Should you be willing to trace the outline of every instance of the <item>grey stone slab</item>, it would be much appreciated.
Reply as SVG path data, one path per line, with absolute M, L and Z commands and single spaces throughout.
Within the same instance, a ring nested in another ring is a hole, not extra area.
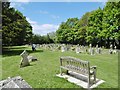
M 67 79 L 68 81 L 77 85 L 83 88 L 87 88 L 87 84 L 88 85 L 86 80 L 85 79 L 84 77 L 83 79 L 84 75 L 81 76 L 81 74 L 79 78 L 79 75 L 77 73 L 73 72 L 70 72 L 69 70 L 69 75 L 65 74 L 65 73 L 61 75 L 59 74 L 55 75 L 61 78 Z M 93 89 L 91 88 L 95 88 L 99 85 L 105 82 L 104 80 L 101 80 L 97 78 L 96 80 L 96 84 L 92 84 L 90 88 Z M 82 78 L 81 79 L 81 77 L 82 77 Z
M 0 81 L 0 90 L 3 88 L 31 88 L 29 89 L 32 90 L 32 87 L 24 80 L 19 76 L 15 76 L 17 77 L 9 78 L 5 80 Z M 22 89 L 20 89 L 20 90 L 21 90 Z

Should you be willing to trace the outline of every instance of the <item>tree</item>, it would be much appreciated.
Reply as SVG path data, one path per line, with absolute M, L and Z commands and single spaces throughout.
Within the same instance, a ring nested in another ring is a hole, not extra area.
M 92 43 L 95 47 L 96 44 L 100 44 L 102 42 L 98 42 L 101 40 L 101 35 L 100 34 L 102 30 L 102 22 L 103 12 L 101 8 L 96 9 L 98 10 L 92 11 L 90 18 L 89 16 L 89 18 L 88 22 L 87 35 L 86 39 L 88 43 Z
M 14 9 L 16 8 L 11 8 L 10 6 L 10 2 L 2 2 L 2 29 L 3 41 L 3 45 L 22 45 L 28 43 L 30 43 L 32 38 L 32 27 L 28 21 L 27 22 L 26 17 L 24 17 L 22 13 L 17 10 Z
M 119 43 L 120 45 L 120 1 L 118 2 L 107 2 L 106 5 L 103 10 L 103 19 L 102 24 L 103 22 L 103 28 L 102 26 L 103 29 L 101 33 L 102 37 L 106 40 L 107 47 L 111 46 L 110 45 L 110 43 L 114 45 L 112 46 L 116 45 L 119 49 L 120 48 Z
M 88 19 L 90 15 L 90 12 L 86 12 L 88 13 L 84 13 L 86 14 L 82 16 L 83 17 L 79 19 L 77 18 L 71 18 L 67 19 L 67 21 L 66 22 L 62 22 L 59 28 L 56 32 L 57 39 L 59 43 L 64 43 L 68 44 L 66 43 L 74 44 L 78 44 L 85 45 L 86 43 L 85 39 L 86 35 L 86 31 L 88 22 Z

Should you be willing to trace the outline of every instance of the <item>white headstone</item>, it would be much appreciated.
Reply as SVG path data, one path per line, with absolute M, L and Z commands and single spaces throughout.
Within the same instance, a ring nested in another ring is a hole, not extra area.
M 98 54 L 101 54 L 101 48 L 98 48 Z
M 78 45 L 76 48 L 76 53 L 80 53 L 80 47 Z
M 92 47 L 91 50 L 90 54 L 93 55 L 94 55 L 94 49 Z
M 62 45 L 61 48 L 61 52 L 65 52 L 65 45 Z
M 28 52 L 27 54 L 26 50 L 25 50 L 20 54 L 22 58 L 21 57 L 20 67 L 22 67 L 30 65 L 29 61 L 27 57 L 28 57 Z
M 110 45 L 109 54 L 112 54 L 113 53 L 112 44 Z
M 116 50 L 117 47 L 115 45 L 113 52 L 115 55 L 117 52 L 117 48 Z

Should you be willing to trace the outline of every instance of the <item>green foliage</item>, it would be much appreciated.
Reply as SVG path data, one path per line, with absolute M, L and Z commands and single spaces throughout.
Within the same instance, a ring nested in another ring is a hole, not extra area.
M 91 16 L 89 17 L 88 24 L 87 33 L 87 37 L 86 38 L 87 42 L 94 44 L 98 44 L 98 42 L 101 38 L 100 34 L 102 30 L 102 22 L 103 12 L 101 8 L 98 9 L 92 12 Z
M 104 8 L 103 9 L 99 8 L 96 10 L 89 12 L 85 13 L 80 19 L 74 18 L 68 18 L 66 22 L 62 22 L 59 28 L 56 32 L 57 40 L 57 42 L 62 43 L 67 43 L 76 44 L 87 45 L 91 43 L 94 46 L 98 45 L 101 46 L 109 47 L 111 43 L 113 46 L 117 46 L 117 48 L 120 48 L 120 15 L 120 1 L 117 2 L 107 2 Z
M 2 2 L 2 27 L 3 41 L 3 45 L 22 45 L 28 43 L 30 43 L 32 38 L 32 28 L 30 24 L 26 19 L 26 17 L 24 17 L 22 13 L 17 10 L 14 9 L 16 8 L 10 8 L 10 2 Z
M 39 44 L 47 44 L 55 42 L 50 38 L 49 34 L 43 36 L 39 35 L 33 35 L 32 42 L 32 43 Z
M 120 46 L 115 42 L 116 38 L 118 40 L 120 40 L 120 1 L 118 2 L 107 2 L 106 5 L 103 10 L 103 22 L 102 20 L 103 25 L 103 29 L 101 33 L 102 33 L 101 36 L 105 39 L 110 40 L 107 42 L 111 42 L 113 44 L 117 44 L 115 45 Z M 120 44 L 120 41 L 119 42 Z
M 57 37 L 57 41 L 60 43 L 67 43 L 74 44 L 78 44 L 78 43 L 82 45 L 85 45 L 86 41 L 85 42 L 86 32 L 88 21 L 88 19 L 90 15 L 90 12 L 87 12 L 81 19 L 75 18 L 69 18 L 66 22 L 62 22 L 59 28 L 56 32 Z

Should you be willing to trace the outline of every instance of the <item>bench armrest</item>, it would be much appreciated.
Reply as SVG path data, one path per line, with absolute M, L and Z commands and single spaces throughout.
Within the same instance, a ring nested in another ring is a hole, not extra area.
M 90 69 L 96 69 L 97 67 L 98 66 L 94 66 L 90 67 Z

